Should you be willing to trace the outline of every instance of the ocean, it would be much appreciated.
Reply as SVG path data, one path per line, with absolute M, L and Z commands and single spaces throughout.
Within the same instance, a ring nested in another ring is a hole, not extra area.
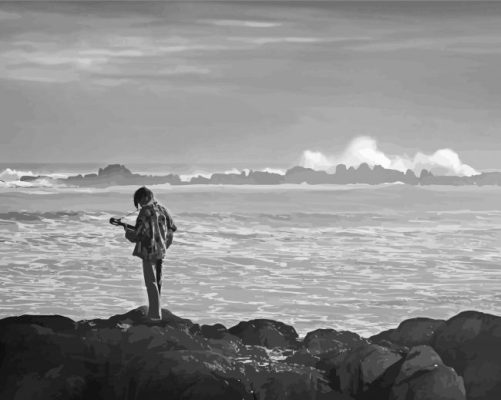
M 205 324 L 222 323 L 229 327 L 241 321 L 256 318 L 270 318 L 293 325 L 301 335 L 320 327 L 354 331 L 366 336 L 395 326 L 403 319 L 420 316 L 446 319 L 461 311 L 471 309 L 499 314 L 501 307 L 501 187 L 416 187 L 398 184 L 371 186 L 366 185 L 178 186 L 163 185 L 152 187 L 159 201 L 169 208 L 179 229 L 165 262 L 162 306 L 183 317 Z M 105 188 L 25 187 L 5 183 L 0 190 L 0 317 L 29 313 L 65 315 L 75 319 L 105 318 L 147 303 L 140 260 L 131 255 L 133 245 L 125 240 L 122 229 L 108 224 L 109 217 L 119 217 L 133 211 L 132 195 L 136 187 L 129 186 Z M 95 172 L 95 165 L 82 166 L 31 165 L 31 172 L 59 174 Z M 11 183 L 16 181 L 15 171 L 30 171 L 26 166 L 10 166 L 3 168 L 3 180 L 9 174 Z M 133 214 L 126 221 L 134 224 Z

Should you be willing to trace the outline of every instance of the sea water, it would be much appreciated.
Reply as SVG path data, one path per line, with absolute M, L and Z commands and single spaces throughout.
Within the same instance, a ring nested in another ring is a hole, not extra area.
M 179 229 L 165 261 L 161 306 L 198 323 L 222 323 L 229 327 L 242 320 L 270 318 L 294 325 L 300 334 L 322 327 L 351 330 L 366 336 L 394 326 L 404 319 L 419 316 L 447 318 L 463 310 L 472 309 L 500 314 L 501 306 L 501 187 L 416 187 L 397 185 L 348 185 L 208 186 L 202 185 L 153 187 L 158 199 L 169 208 Z M 62 314 L 75 319 L 106 318 L 147 303 L 140 260 L 131 255 L 133 245 L 124 239 L 123 229 L 108 224 L 110 216 L 119 217 L 133 210 L 131 197 L 136 187 L 88 188 L 14 188 L 0 188 L 0 317 L 23 314 Z M 126 219 L 134 225 L 135 214 Z

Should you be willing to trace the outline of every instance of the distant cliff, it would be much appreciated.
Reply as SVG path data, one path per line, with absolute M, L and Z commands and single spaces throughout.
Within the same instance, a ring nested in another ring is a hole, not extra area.
M 175 174 L 169 174 L 161 176 L 146 175 L 133 173 L 123 165 L 113 164 L 99 169 L 98 173 L 72 176 L 64 179 L 52 179 L 61 184 L 86 187 L 103 187 L 119 185 L 147 185 L 160 184 L 183 185 L 208 184 L 217 185 L 267 185 L 290 184 L 369 184 L 374 185 L 378 184 L 399 182 L 411 185 L 501 185 L 501 172 L 488 172 L 467 177 L 453 176 L 436 176 L 424 169 L 418 177 L 411 169 L 404 172 L 384 168 L 378 165 L 371 168 L 367 163 L 363 163 L 358 168 L 348 167 L 342 164 L 338 165 L 334 173 L 296 166 L 287 170 L 285 174 L 260 171 L 253 171 L 237 173 L 213 173 L 210 177 L 198 176 L 192 178 L 188 181 L 181 180 L 180 176 Z M 21 181 L 35 182 L 39 179 L 51 179 L 45 176 L 22 176 Z

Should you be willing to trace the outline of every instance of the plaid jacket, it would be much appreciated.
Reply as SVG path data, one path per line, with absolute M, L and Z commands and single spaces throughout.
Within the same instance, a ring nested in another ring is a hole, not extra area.
M 136 221 L 135 231 L 131 231 L 128 235 L 128 239 L 136 243 L 133 253 L 133 255 L 145 260 L 150 260 L 152 261 L 164 258 L 167 250 L 171 244 L 173 239 L 173 234 L 177 229 L 172 218 L 165 207 L 154 201 L 153 203 L 142 207 Z

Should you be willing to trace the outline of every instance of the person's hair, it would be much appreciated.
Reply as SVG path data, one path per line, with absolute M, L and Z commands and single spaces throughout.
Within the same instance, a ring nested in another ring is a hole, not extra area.
M 134 205 L 137 210 L 139 203 L 143 197 L 146 197 L 148 202 L 152 200 L 153 198 L 153 192 L 149 189 L 144 186 L 140 188 L 134 193 Z

